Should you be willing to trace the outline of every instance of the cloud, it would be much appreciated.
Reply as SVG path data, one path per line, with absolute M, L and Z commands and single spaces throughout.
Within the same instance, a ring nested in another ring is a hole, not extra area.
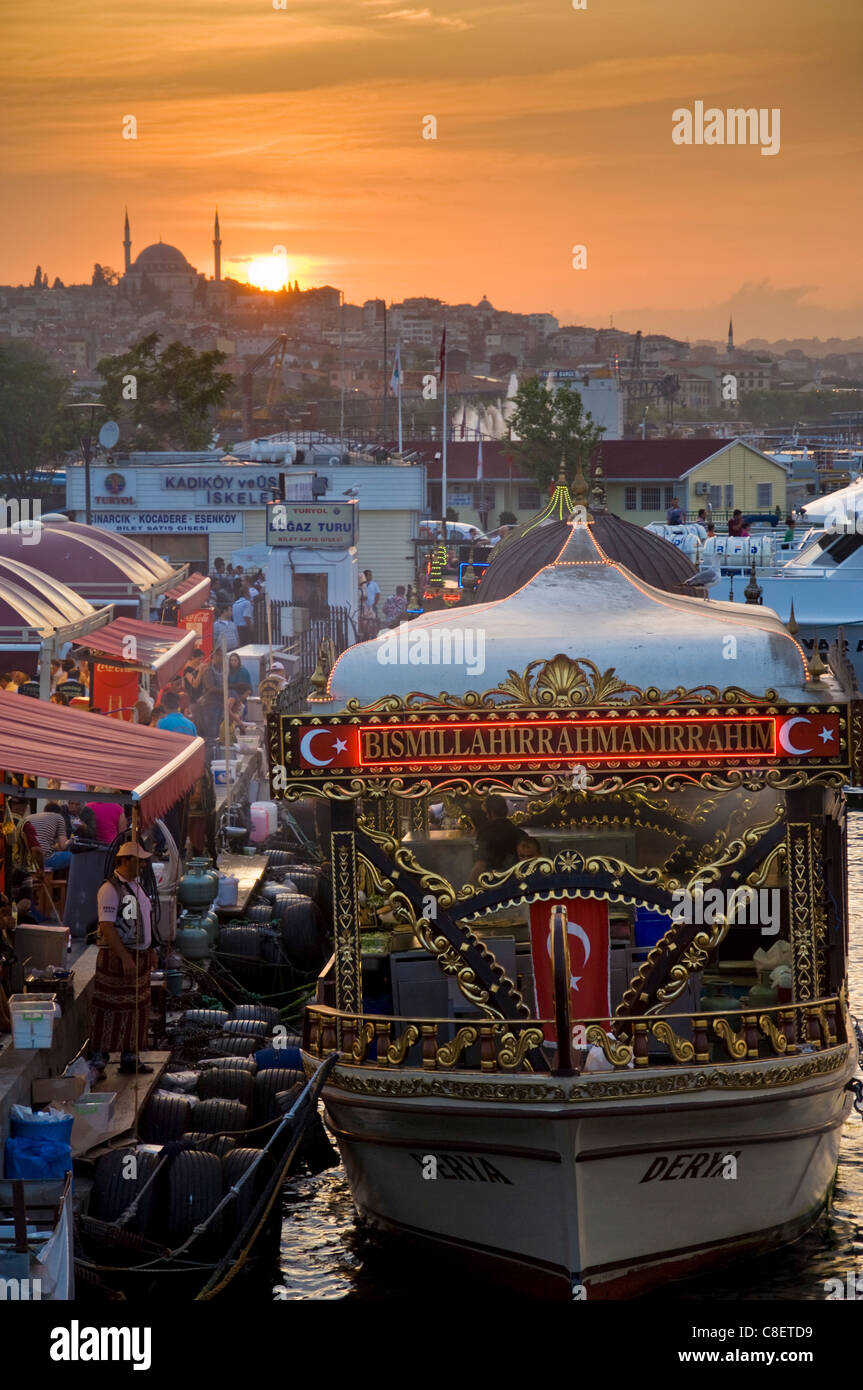
M 392 11 L 378 15 L 379 20 L 398 20 L 415 23 L 437 24 L 443 27 L 455 30 L 466 30 L 474 27 L 461 18 L 437 15 L 427 8 L 422 9 L 404 9 Z

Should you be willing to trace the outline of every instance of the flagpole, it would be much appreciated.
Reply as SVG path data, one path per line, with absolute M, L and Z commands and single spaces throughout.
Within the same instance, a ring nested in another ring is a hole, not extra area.
M 441 365 L 443 392 L 442 477 L 442 498 L 441 502 L 442 520 L 442 538 L 445 546 L 447 539 L 447 506 L 446 502 L 447 488 L 447 448 L 448 426 L 447 389 L 446 347 L 446 325 L 444 324 L 442 344 Z
M 400 359 L 400 339 L 397 348 L 399 359 L 399 371 L 397 383 L 397 419 L 398 441 L 398 451 L 401 456 L 403 449 L 402 405 L 402 367 Z

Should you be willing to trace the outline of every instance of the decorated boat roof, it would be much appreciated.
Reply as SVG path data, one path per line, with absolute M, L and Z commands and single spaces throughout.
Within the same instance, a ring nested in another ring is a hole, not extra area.
M 333 667 L 326 693 L 311 703 L 322 713 L 369 705 L 385 696 L 406 697 L 417 692 L 457 699 L 481 693 L 486 703 L 534 702 L 538 692 L 516 690 L 522 673 L 562 656 L 570 663 L 590 663 L 597 672 L 591 702 L 602 702 L 604 692 L 626 691 L 679 692 L 738 690 L 760 699 L 814 703 L 836 701 L 836 689 L 811 680 L 803 649 L 772 610 L 670 593 L 647 583 L 607 554 L 598 537 L 594 518 L 569 522 L 556 555 L 512 595 L 446 612 L 430 612 L 344 652 Z M 553 691 L 538 701 L 553 701 Z

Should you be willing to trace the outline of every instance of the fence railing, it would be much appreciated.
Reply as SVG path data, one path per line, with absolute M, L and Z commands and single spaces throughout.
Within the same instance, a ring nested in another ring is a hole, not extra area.
M 309 614 L 307 629 L 298 633 L 294 631 L 297 606 L 286 600 L 270 600 L 270 617 L 273 647 L 287 647 L 300 660 L 292 665 L 292 676 L 310 677 L 314 671 L 324 642 L 329 644 L 332 657 L 336 657 L 357 640 L 356 628 L 352 614 L 346 606 L 329 606 Z M 266 643 L 269 639 L 266 605 L 262 603 L 256 614 L 256 641 Z

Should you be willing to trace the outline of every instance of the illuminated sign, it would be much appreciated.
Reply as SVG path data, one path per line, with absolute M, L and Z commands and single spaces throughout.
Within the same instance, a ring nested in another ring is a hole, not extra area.
M 728 763 L 749 765 L 776 762 L 836 763 L 841 761 L 841 725 L 839 714 L 746 713 L 714 716 L 689 713 L 672 714 L 568 715 L 528 717 L 503 713 L 499 717 L 383 721 L 305 723 L 282 716 L 281 731 L 284 765 L 296 775 L 309 773 L 387 772 L 413 773 L 492 770 L 508 772 L 569 767 L 575 760 L 589 768 L 648 766 L 715 766 Z

